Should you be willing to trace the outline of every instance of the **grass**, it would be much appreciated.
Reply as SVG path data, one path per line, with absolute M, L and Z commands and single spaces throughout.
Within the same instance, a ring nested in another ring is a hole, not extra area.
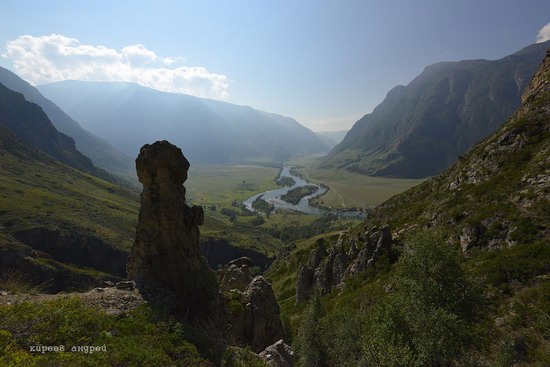
M 359 207 L 364 208 L 378 205 L 395 195 L 403 192 L 415 186 L 424 181 L 424 179 L 398 179 L 378 177 L 371 177 L 352 172 L 342 169 L 321 169 L 317 167 L 318 163 L 318 159 L 314 158 L 303 158 L 290 163 L 296 165 L 298 172 L 309 178 L 311 182 L 318 184 L 323 184 L 330 187 L 329 192 L 313 201 L 322 205 L 337 208 L 348 207 Z
M 146 306 L 131 311 L 127 317 L 120 318 L 89 307 L 77 298 L 66 297 L 39 303 L 27 302 L 10 305 L 0 305 L 0 365 L 5 366 L 121 366 L 212 366 L 212 364 L 201 356 L 197 349 L 189 340 L 187 327 L 165 313 Z M 101 348 L 93 353 L 72 349 L 79 346 L 92 346 Z M 42 352 L 35 349 L 50 346 L 58 349 Z
M 234 200 L 242 202 L 257 193 L 278 188 L 277 184 L 274 180 L 279 170 L 277 168 L 252 165 L 220 165 L 192 164 L 188 174 L 189 177 L 185 184 L 187 191 L 187 196 L 190 201 L 198 205 L 230 205 Z
M 0 226 L 10 233 L 37 227 L 59 228 L 93 234 L 118 247 L 129 249 L 131 245 L 139 207 L 139 197 L 137 193 L 74 169 L 53 160 L 27 159 L 8 154 L 0 150 L 0 204 Z

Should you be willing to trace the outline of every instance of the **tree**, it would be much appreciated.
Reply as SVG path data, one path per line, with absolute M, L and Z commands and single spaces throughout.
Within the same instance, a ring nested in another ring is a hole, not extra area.
M 460 256 L 455 248 L 451 246 L 441 237 L 421 235 L 410 241 L 398 264 L 397 275 L 394 279 L 398 291 L 376 307 L 368 319 L 367 333 L 364 338 L 364 357 L 367 363 L 382 366 L 440 366 L 447 365 L 461 355 L 470 340 L 472 327 L 480 301 L 479 292 L 471 279 L 461 266 Z
M 325 352 L 322 343 L 322 336 L 323 332 L 320 322 L 323 312 L 320 296 L 316 295 L 311 298 L 309 306 L 304 315 L 304 320 L 297 336 L 296 345 L 299 357 L 298 362 L 299 366 L 304 367 L 320 367 L 325 365 Z

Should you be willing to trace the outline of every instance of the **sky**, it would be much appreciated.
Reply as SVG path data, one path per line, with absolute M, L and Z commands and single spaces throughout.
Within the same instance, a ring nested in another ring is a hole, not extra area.
M 407 84 L 427 66 L 437 62 L 470 59 L 498 59 L 538 41 L 550 39 L 550 0 L 227 0 L 130 0 L 56 0 L 0 0 L 0 64 L 34 85 L 70 79 L 96 81 L 130 81 L 161 90 L 221 100 L 291 117 L 315 131 L 349 129 L 359 118 L 373 110 L 393 87 Z

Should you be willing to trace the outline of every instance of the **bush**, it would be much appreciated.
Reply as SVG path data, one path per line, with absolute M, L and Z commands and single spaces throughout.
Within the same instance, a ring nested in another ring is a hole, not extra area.
M 323 311 L 320 298 L 317 294 L 311 298 L 309 306 L 305 313 L 303 322 L 296 339 L 295 346 L 299 359 L 299 366 L 304 367 L 320 367 L 325 365 L 325 351 L 323 345 L 323 332 L 320 320 L 323 315 Z
M 443 238 L 423 235 L 412 240 L 399 262 L 395 281 L 398 291 L 384 302 L 380 303 L 368 317 L 364 342 L 364 357 L 367 364 L 396 366 L 400 365 L 431 366 L 447 365 L 460 356 L 468 344 L 473 342 L 472 333 L 474 322 L 481 302 L 480 291 L 462 267 L 458 251 L 446 243 Z

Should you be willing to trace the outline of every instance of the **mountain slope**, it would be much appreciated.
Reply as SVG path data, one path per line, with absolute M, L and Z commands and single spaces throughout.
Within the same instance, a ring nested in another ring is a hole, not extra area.
M 183 149 L 191 161 L 211 163 L 283 161 L 293 156 L 324 152 L 328 151 L 328 147 L 317 138 L 314 133 L 290 118 L 260 111 L 245 106 L 241 106 L 179 94 L 166 93 L 128 83 L 101 83 L 68 81 L 40 86 L 39 90 L 77 120 L 87 129 L 104 138 L 114 146 L 130 156 L 136 156 L 139 149 L 144 143 L 157 140 L 167 139 Z
M 90 159 L 79 152 L 76 148 L 73 139 L 57 131 L 44 112 L 39 106 L 33 103 L 26 101 L 23 95 L 13 91 L 0 84 L 0 125 L 8 129 L 21 139 L 32 146 L 46 153 L 64 163 L 75 168 L 109 180 L 113 179 L 110 175 L 94 166 Z
M 124 278 L 127 253 L 132 243 L 139 202 L 137 193 L 70 167 L 23 142 L 7 129 L 0 126 L 0 276 L 5 276 L 5 272 L 22 276 L 25 280 L 40 284 L 46 290 L 55 292 L 60 290 L 81 289 L 102 279 Z
M 346 130 L 341 130 L 339 131 L 317 131 L 316 134 L 320 139 L 332 149 L 333 148 L 343 140 L 348 131 Z
M 503 121 L 520 105 L 520 97 L 526 85 L 534 74 L 550 45 L 549 41 L 529 46 L 514 54 L 495 61 L 481 60 L 472 60 L 456 62 L 443 62 L 429 66 L 407 86 L 399 86 L 390 91 L 383 102 L 370 114 L 366 115 L 357 122 L 339 145 L 334 148 L 322 163 L 323 167 L 338 167 L 370 175 L 409 178 L 420 178 L 434 175 L 446 169 L 474 145 L 498 129 Z
M 495 246 L 529 242 L 539 239 L 550 243 L 550 149 L 550 56 L 547 55 L 542 66 L 532 80 L 522 97 L 522 105 L 502 127 L 499 131 L 474 147 L 448 171 L 412 189 L 389 200 L 374 210 L 371 220 L 390 223 L 397 229 L 416 230 L 435 226 L 451 228 L 459 236 L 464 251 L 473 246 Z
M 132 159 L 114 148 L 105 141 L 85 130 L 75 121 L 52 102 L 44 97 L 38 90 L 9 70 L 0 67 L 0 82 L 10 89 L 24 95 L 26 100 L 38 104 L 44 111 L 57 130 L 73 138 L 75 141 L 77 149 L 92 160 L 95 165 L 111 173 L 125 175 L 134 174 L 134 164 Z
M 322 347 L 321 357 L 338 365 L 358 365 L 375 355 L 390 363 L 377 363 L 381 365 L 457 365 L 547 366 L 550 362 L 549 318 L 550 303 L 550 50 L 522 97 L 522 105 L 498 131 L 478 144 L 447 171 L 387 201 L 373 210 L 363 224 L 344 233 L 336 233 L 298 242 L 279 257 L 268 273 L 287 320 L 297 339 L 309 338 Z M 315 301 L 304 311 L 304 300 L 317 291 L 321 291 L 323 312 L 317 311 L 315 322 L 323 327 L 317 335 L 308 323 Z M 402 356 L 416 358 L 423 353 L 410 345 L 425 348 L 430 344 L 434 355 L 447 363 L 402 363 Z M 473 301 L 465 310 L 472 313 L 467 317 L 451 309 L 453 302 L 459 303 L 469 298 Z M 437 298 L 468 278 L 460 292 L 441 299 Z M 465 342 L 455 338 L 469 325 L 470 331 Z M 445 347 L 452 347 L 461 346 L 448 356 L 440 352 Z M 460 320 L 458 328 L 449 327 L 449 320 Z M 410 273 L 404 278 L 403 268 L 412 265 Z M 399 303 L 410 296 L 416 300 L 411 303 Z M 436 313 L 433 309 L 450 313 Z

